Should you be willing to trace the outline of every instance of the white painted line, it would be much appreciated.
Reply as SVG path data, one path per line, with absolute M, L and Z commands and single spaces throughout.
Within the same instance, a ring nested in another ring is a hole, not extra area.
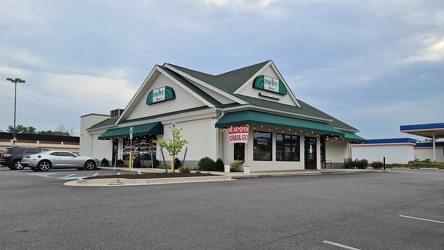
M 439 221 L 427 219 L 415 217 L 408 216 L 402 215 L 398 215 L 401 217 L 413 219 L 425 221 L 437 223 L 441 223 L 444 224 L 444 222 L 443 221 Z
M 71 175 L 67 175 L 66 177 L 70 177 L 76 175 L 74 174 L 69 174 Z
M 437 202 L 440 204 L 444 204 L 444 202 Z
M 139 172 L 138 170 L 138 174 L 141 174 L 140 170 Z
M 359 250 L 361 249 L 355 248 L 341 244 L 329 241 L 323 241 L 323 243 L 324 243 L 332 245 L 346 249 L 355 250 Z
M 119 173 L 116 174 L 119 175 L 120 175 L 120 171 Z
M 96 176 L 100 173 L 96 173 L 92 176 Z

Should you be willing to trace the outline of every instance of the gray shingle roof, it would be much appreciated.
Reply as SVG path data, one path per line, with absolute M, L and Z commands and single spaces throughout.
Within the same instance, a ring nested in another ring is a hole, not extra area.
M 263 62 L 224 73 L 217 75 L 212 75 L 171 64 L 164 64 L 164 66 L 159 66 L 163 70 L 185 86 L 199 95 L 207 101 L 211 103 L 217 108 L 232 107 L 241 104 L 232 104 L 224 105 L 222 104 L 206 92 L 177 73 L 165 67 L 165 65 L 169 65 L 190 76 L 213 86 L 246 102 L 253 106 L 269 108 L 302 115 L 323 118 L 333 120 L 327 124 L 336 128 L 344 130 L 358 131 L 357 129 L 325 113 L 298 99 L 298 101 L 301 106 L 299 109 L 299 107 L 283 104 L 272 101 L 235 94 L 232 94 L 268 63 L 272 60 L 268 60 Z M 89 128 L 90 129 L 109 126 L 115 124 L 118 118 L 110 118 Z
M 221 74 L 215 76 L 197 71 L 174 65 L 170 65 L 191 76 L 209 84 L 223 91 L 233 95 L 245 101 L 254 106 L 264 107 L 304 115 L 328 119 L 333 120 L 329 124 L 334 127 L 347 130 L 358 131 L 357 129 L 325 113 L 298 99 L 298 101 L 301 107 L 292 106 L 262 99 L 235 94 L 237 95 L 232 94 L 271 60 L 269 60 L 264 62 L 238 69 Z
M 119 117 L 115 117 L 106 119 L 105 120 L 94 125 L 89 128 L 88 129 L 88 130 L 98 128 L 106 127 L 111 126 L 115 124 Z

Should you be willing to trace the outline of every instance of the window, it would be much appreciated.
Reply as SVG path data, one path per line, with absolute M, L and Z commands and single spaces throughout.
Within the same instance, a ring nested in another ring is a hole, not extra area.
M 300 161 L 300 138 L 298 135 L 276 134 L 276 160 L 279 161 Z
M 271 161 L 272 159 L 272 137 L 270 132 L 262 132 L 254 131 L 253 134 L 254 140 L 253 145 L 254 149 L 253 156 L 253 160 L 258 161 Z
M 234 143 L 234 160 L 245 160 L 245 144 L 243 143 Z

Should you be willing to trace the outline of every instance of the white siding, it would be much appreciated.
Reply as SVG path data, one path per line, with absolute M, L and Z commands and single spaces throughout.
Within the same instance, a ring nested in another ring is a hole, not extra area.
M 344 159 L 347 158 L 351 157 L 349 150 L 349 146 L 351 145 L 346 142 L 338 141 L 326 140 L 325 143 L 326 155 L 325 159 L 327 162 L 331 161 L 333 165 L 337 166 L 342 164 L 344 163 Z
M 414 148 L 414 152 L 415 158 L 418 158 L 419 160 L 423 160 L 430 159 L 432 162 L 433 160 L 433 148 L 431 147 L 427 148 Z M 442 147 L 435 147 L 435 158 L 436 162 L 444 162 L 444 148 Z
M 276 100 L 264 97 L 259 96 L 260 91 L 261 92 L 266 92 L 266 91 L 253 88 L 253 83 L 254 79 L 250 80 L 247 84 L 243 86 L 239 94 L 242 95 L 260 99 L 263 99 L 269 101 L 273 101 L 289 105 L 296 106 L 296 104 L 292 98 L 290 97 L 292 94 L 288 86 L 286 86 L 287 90 L 287 95 L 283 96 L 282 96 L 278 94 L 273 94 L 280 97 L 281 98 L 280 100 Z M 280 79 L 278 75 L 271 66 L 268 66 L 268 67 L 263 70 L 265 71 L 259 72 L 258 76 L 259 75 L 263 75 L 271 77 L 276 79 Z
M 185 145 L 181 153 L 177 156 L 181 162 L 183 159 L 186 147 L 188 148 L 187 152 L 185 165 L 194 167 L 201 158 L 205 157 L 209 157 L 214 160 L 218 158 L 217 151 L 217 128 L 215 128 L 215 119 L 208 118 L 206 119 L 202 119 L 190 121 L 176 122 L 177 129 L 182 129 L 181 134 L 182 138 L 188 141 L 189 143 Z M 158 136 L 157 140 L 166 140 L 172 138 L 171 130 L 170 129 L 171 123 L 164 123 L 164 134 L 162 137 Z M 160 148 L 158 148 L 156 157 L 162 162 L 162 158 Z M 171 158 L 166 150 L 164 150 L 165 160 L 170 162 Z
M 369 163 L 376 161 L 383 161 L 384 156 L 387 164 L 407 164 L 409 161 L 414 160 L 414 148 L 413 144 L 374 144 L 376 145 L 368 144 L 357 144 L 352 146 L 352 154 L 353 158 L 363 159 L 367 159 Z
M 155 115 L 159 115 L 172 112 L 189 109 L 197 107 L 201 107 L 205 105 L 204 103 L 192 95 L 186 90 L 181 87 L 164 75 L 160 74 L 155 80 L 148 90 L 143 95 L 139 102 L 135 106 L 135 107 L 128 116 L 127 120 L 131 120 Z M 147 105 L 146 102 L 147 97 L 150 91 L 165 86 L 169 86 L 173 88 L 175 92 L 176 99 L 153 104 L 151 105 Z
M 92 126 L 109 118 L 111 116 L 104 115 L 90 114 L 92 115 L 81 116 L 80 133 L 80 144 L 79 153 L 80 155 L 89 156 L 95 157 L 99 159 L 99 161 L 104 158 L 111 160 L 112 146 L 111 141 L 105 140 L 98 140 L 98 136 L 106 131 L 105 129 L 88 134 L 86 130 Z

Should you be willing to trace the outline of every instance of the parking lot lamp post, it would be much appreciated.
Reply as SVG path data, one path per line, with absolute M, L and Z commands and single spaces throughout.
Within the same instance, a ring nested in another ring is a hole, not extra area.
M 25 80 L 23 80 L 19 78 L 11 79 L 13 78 L 8 78 L 5 80 L 13 82 L 15 84 L 15 88 L 14 105 L 14 113 L 13 136 L 13 144 L 15 147 L 16 137 L 16 97 L 17 87 L 17 83 L 25 83 Z

